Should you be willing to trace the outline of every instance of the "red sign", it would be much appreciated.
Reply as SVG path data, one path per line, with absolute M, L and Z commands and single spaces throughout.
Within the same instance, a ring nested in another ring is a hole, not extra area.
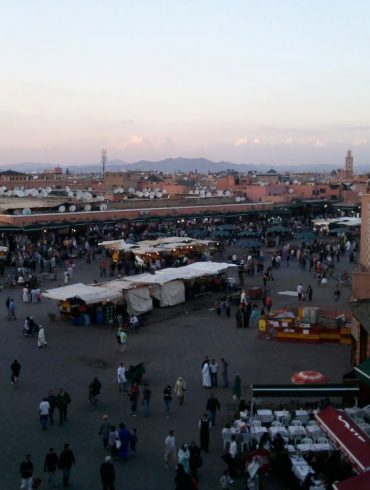
M 330 406 L 316 414 L 316 418 L 320 426 L 332 441 L 336 447 L 346 455 L 359 472 L 363 472 L 370 469 L 370 439 L 367 435 L 345 412 L 337 410 Z

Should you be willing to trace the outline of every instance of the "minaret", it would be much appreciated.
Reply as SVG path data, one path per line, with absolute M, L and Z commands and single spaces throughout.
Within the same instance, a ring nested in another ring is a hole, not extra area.
M 352 178 L 353 174 L 353 159 L 352 155 L 351 150 L 347 150 L 347 155 L 345 159 L 345 174 L 346 178 Z

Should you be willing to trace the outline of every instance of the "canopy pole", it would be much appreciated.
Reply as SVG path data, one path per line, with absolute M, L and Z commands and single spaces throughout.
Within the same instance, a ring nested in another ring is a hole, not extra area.
M 253 385 L 250 385 L 251 393 L 251 418 L 253 418 L 254 403 L 253 390 Z

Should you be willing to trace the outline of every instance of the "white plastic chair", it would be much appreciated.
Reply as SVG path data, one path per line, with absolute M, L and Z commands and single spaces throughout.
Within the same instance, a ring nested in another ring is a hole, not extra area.
M 313 439 L 309 438 L 310 437 L 306 437 L 302 439 L 302 444 L 306 444 L 309 445 L 313 444 Z
M 231 438 L 232 434 L 230 430 L 230 432 L 226 432 L 226 431 L 222 433 L 223 443 L 223 449 L 226 450 L 228 446 L 231 442 Z
M 290 415 L 286 415 L 282 420 L 283 421 L 281 421 L 284 426 L 287 427 L 289 426 L 291 421 L 291 417 Z
M 262 425 L 261 421 L 257 419 L 255 419 L 251 421 L 251 426 L 254 427 L 261 427 Z
M 317 443 L 320 444 L 328 444 L 329 442 L 327 438 L 323 437 L 319 437 L 317 440 Z
M 316 426 L 318 425 L 315 420 L 310 420 L 307 422 L 307 426 Z
M 296 419 L 292 421 L 291 424 L 293 426 L 297 426 L 295 427 L 299 426 L 301 427 L 303 425 L 301 421 L 300 420 L 296 420 Z
M 271 427 L 282 427 L 282 423 L 279 421 L 274 421 L 271 423 Z

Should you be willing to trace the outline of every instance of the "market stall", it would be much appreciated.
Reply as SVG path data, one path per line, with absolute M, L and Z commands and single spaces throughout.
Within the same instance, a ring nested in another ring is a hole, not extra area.
M 270 313 L 260 320 L 259 325 L 259 334 L 269 339 L 284 341 L 306 342 L 310 343 L 331 342 L 345 344 L 351 344 L 351 329 L 345 318 L 324 319 L 322 311 L 316 307 L 301 307 L 297 308 L 281 309 Z
M 143 284 L 137 284 L 131 281 L 122 279 L 120 280 L 115 280 L 102 283 L 95 287 L 103 287 L 115 292 L 121 293 L 126 304 L 126 310 L 128 314 L 140 315 L 150 311 L 153 309 L 153 302 L 150 294 L 149 287 Z
M 111 323 L 116 313 L 116 305 L 123 302 L 123 296 L 122 292 L 99 286 L 89 286 L 81 283 L 48 290 L 42 293 L 43 297 L 59 301 L 59 311 L 63 319 L 71 319 L 74 325 L 79 325 L 102 324 Z

